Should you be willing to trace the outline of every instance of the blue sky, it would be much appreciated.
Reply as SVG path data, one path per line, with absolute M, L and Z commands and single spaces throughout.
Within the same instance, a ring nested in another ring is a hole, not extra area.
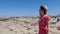
M 48 6 L 48 10 L 49 8 L 48 13 L 50 15 L 56 15 L 60 14 L 60 0 L 0 0 L 0 16 L 35 16 L 39 15 L 38 11 L 39 13 L 39 9 L 40 5 L 44 5 Z

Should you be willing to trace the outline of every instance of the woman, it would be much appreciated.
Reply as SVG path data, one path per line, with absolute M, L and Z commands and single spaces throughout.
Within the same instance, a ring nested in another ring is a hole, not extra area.
M 39 14 L 41 17 L 39 19 L 39 34 L 48 34 L 49 30 L 49 26 L 48 28 L 49 24 L 50 18 L 47 14 L 48 8 L 45 6 L 41 6 L 39 10 Z

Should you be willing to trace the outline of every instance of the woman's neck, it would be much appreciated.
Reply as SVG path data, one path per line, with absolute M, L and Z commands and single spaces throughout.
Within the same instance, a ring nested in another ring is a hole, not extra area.
M 44 15 L 41 15 L 42 18 Z
M 43 17 L 45 15 L 47 14 L 45 14 L 40 16 Z

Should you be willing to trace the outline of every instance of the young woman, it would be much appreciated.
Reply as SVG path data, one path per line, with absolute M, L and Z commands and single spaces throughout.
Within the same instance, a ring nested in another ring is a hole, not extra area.
M 41 6 L 40 5 L 39 14 L 41 17 L 39 19 L 39 34 L 48 34 L 49 30 L 49 26 L 48 28 L 49 24 L 50 18 L 47 14 L 48 8 L 45 6 Z

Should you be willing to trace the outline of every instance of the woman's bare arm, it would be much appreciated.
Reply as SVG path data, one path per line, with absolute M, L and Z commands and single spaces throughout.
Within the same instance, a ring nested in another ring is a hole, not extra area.
M 45 27 L 50 28 L 50 21 L 47 20 L 46 23 L 47 26 Z

